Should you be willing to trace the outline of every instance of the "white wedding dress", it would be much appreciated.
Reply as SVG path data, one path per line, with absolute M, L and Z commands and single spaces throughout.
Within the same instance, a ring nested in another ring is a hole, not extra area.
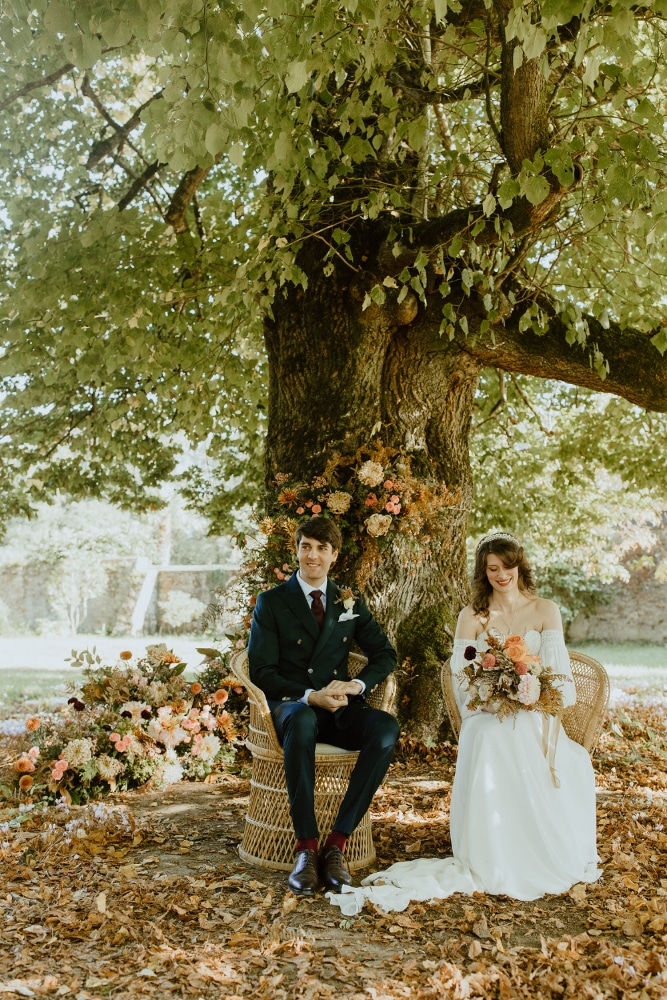
M 555 749 L 555 782 L 543 741 L 543 715 L 523 710 L 501 721 L 492 713 L 467 710 L 468 693 L 457 676 L 465 664 L 463 653 L 467 646 L 476 645 L 479 652 L 487 648 L 485 632 L 474 642 L 456 639 L 451 662 L 454 691 L 462 719 L 450 812 L 450 829 L 454 857 L 421 859 L 396 863 L 386 870 L 366 877 L 359 888 L 345 886 L 342 894 L 327 894 L 346 916 L 358 913 L 368 899 L 385 911 L 405 909 L 410 901 L 436 900 L 457 893 L 485 892 L 526 900 L 564 892 L 577 882 L 594 882 L 598 877 L 595 822 L 595 781 L 589 754 L 560 728 Z M 539 654 L 542 663 L 569 679 L 560 683 L 565 708 L 577 699 L 563 633 L 557 630 L 530 631 L 523 636 L 532 653 Z M 552 743 L 556 720 L 549 720 Z

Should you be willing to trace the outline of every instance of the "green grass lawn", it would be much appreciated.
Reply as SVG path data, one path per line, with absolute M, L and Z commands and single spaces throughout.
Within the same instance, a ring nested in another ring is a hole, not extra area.
M 667 688 L 667 646 L 635 643 L 609 644 L 588 642 L 576 644 L 577 650 L 593 657 L 602 663 L 609 673 L 613 686 L 636 686 L 663 691 Z M 79 682 L 83 676 L 81 671 L 67 668 L 57 669 L 22 668 L 17 670 L 0 670 L 0 716 L 8 714 L 23 701 L 39 702 L 68 694 L 68 684 Z M 186 676 L 194 676 L 195 670 L 188 670 Z
M 593 642 L 571 644 L 571 647 L 596 659 L 604 665 L 613 684 L 617 686 L 640 686 L 664 691 L 667 687 L 667 646 L 662 644 L 622 643 L 617 644 Z
M 76 685 L 84 679 L 83 671 L 73 669 L 40 669 L 22 668 L 18 670 L 0 670 L 0 718 L 5 717 L 25 702 L 32 702 L 41 705 L 57 696 L 70 697 L 70 685 Z M 194 679 L 195 670 L 187 670 L 184 676 Z
M 9 709 L 13 705 L 23 701 L 35 701 L 40 702 L 58 695 L 67 696 L 69 685 L 78 683 L 83 677 L 82 671 L 73 669 L 51 670 L 23 668 L 19 670 L 0 670 L 0 711 Z

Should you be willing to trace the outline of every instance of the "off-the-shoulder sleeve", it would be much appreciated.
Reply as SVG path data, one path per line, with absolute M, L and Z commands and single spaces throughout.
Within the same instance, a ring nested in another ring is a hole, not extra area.
M 454 639 L 454 646 L 450 662 L 450 668 L 452 675 L 452 684 L 454 696 L 461 716 L 462 721 L 466 718 L 475 714 L 479 714 L 480 710 L 473 712 L 469 711 L 466 706 L 470 696 L 467 686 L 467 682 L 461 680 L 460 675 L 466 663 L 464 656 L 465 649 L 469 646 L 478 646 L 474 640 L 462 639 Z
M 566 676 L 567 680 L 559 680 L 555 682 L 561 691 L 563 699 L 563 708 L 568 707 L 576 702 L 576 692 L 568 653 L 565 644 L 563 633 L 559 630 L 543 630 L 541 634 L 540 658 L 543 665 L 551 667 L 555 674 L 561 674 Z

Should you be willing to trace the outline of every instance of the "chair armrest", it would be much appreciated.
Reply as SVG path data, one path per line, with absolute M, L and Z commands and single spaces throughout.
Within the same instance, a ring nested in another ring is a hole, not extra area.
M 266 697 L 263 691 L 251 681 L 248 675 L 248 658 L 247 649 L 243 649 L 232 655 L 230 662 L 230 667 L 235 677 L 246 689 L 250 699 L 259 713 L 273 750 L 282 756 L 282 748 L 277 737 L 273 721 Z
M 382 699 L 380 709 L 386 712 L 393 714 L 393 710 L 397 687 L 397 683 L 395 675 L 391 672 L 379 686 L 383 686 Z

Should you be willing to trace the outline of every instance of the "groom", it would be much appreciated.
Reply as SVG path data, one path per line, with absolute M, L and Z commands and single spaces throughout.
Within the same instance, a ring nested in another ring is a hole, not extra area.
M 352 880 L 344 859 L 345 843 L 364 815 L 387 770 L 400 729 L 393 715 L 370 707 L 364 696 L 393 671 L 397 661 L 395 651 L 361 599 L 356 599 L 351 609 L 328 574 L 337 557 L 343 540 L 336 523 L 324 517 L 312 517 L 300 525 L 295 536 L 299 569 L 287 582 L 259 595 L 253 616 L 248 651 L 251 680 L 265 692 L 279 739 L 283 747 L 285 775 L 296 838 L 296 859 L 287 884 L 296 895 L 314 895 L 320 880 L 335 893 Z M 360 753 L 333 828 L 318 857 L 318 829 L 314 812 L 315 742 L 324 742 Z M 356 679 L 349 680 L 347 658 L 354 640 L 369 660 Z

